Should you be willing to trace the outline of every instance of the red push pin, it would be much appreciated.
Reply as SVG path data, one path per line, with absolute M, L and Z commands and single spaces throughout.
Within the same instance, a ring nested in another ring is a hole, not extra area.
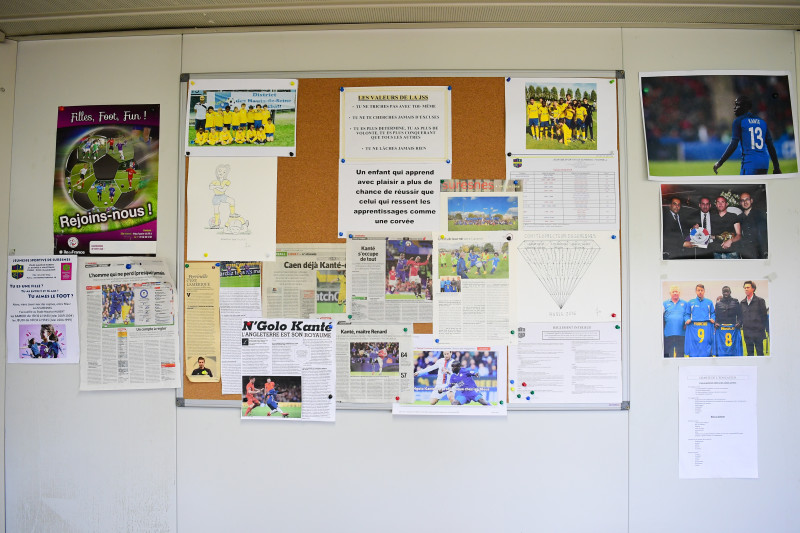
M 399 401 L 400 397 L 399 399 L 399 396 L 396 396 L 396 401 Z
M 612 313 L 611 315 L 612 317 L 616 317 L 617 316 L 616 313 Z
M 523 381 L 522 386 L 525 387 L 527 386 L 526 382 L 524 382 Z

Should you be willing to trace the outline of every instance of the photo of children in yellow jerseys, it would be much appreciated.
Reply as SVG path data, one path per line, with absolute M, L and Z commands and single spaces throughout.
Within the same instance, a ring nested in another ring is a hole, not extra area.
M 596 130 L 597 122 L 597 92 L 595 83 L 556 83 L 549 87 L 527 82 L 525 91 L 526 105 L 526 149 L 535 150 L 597 150 Z
M 233 97 L 225 99 L 219 104 L 210 100 L 220 101 L 220 91 L 209 92 L 205 91 L 191 91 L 189 110 L 189 144 L 196 146 L 294 146 L 296 109 L 279 109 L 271 108 L 266 104 L 251 104 L 233 101 Z

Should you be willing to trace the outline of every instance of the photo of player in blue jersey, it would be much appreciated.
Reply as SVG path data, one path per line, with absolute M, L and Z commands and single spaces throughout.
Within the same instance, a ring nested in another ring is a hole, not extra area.
M 798 174 L 797 116 L 793 103 L 789 76 L 784 72 L 734 72 L 726 73 L 679 72 L 640 73 L 640 84 L 649 174 L 652 180 L 667 177 L 701 179 L 705 177 L 747 175 Z M 726 163 L 727 159 L 740 160 L 740 164 Z
M 498 388 L 498 361 L 496 352 L 489 350 L 418 350 L 414 351 L 414 405 L 437 405 L 446 408 L 451 405 L 479 406 L 497 405 L 503 396 Z
M 266 419 L 270 417 L 274 419 L 300 419 L 302 415 L 302 378 L 298 376 L 242 376 L 242 397 L 241 418 L 247 418 Z
M 664 334 L 663 338 L 664 356 L 670 358 L 693 357 L 729 357 L 763 355 L 770 355 L 769 300 L 769 284 L 767 280 L 728 280 L 694 281 L 666 281 L 662 283 Z M 682 299 L 681 294 L 695 294 L 695 298 Z M 759 296 L 755 296 L 756 286 Z
M 753 104 L 749 97 L 744 95 L 736 98 L 733 108 L 735 117 L 732 128 L 731 141 L 719 160 L 713 167 L 714 173 L 718 173 L 719 169 L 734 152 L 741 142 L 741 175 L 762 175 L 768 173 L 770 160 L 773 166 L 773 174 L 781 174 L 780 165 L 775 147 L 766 121 L 752 112 Z
M 350 376 L 398 377 L 399 373 L 399 343 L 395 342 L 351 342 L 349 347 L 350 359 Z
M 126 284 L 102 285 L 103 303 L 103 312 L 102 317 L 103 327 L 122 327 L 135 324 L 135 308 L 134 293 L 130 285 Z

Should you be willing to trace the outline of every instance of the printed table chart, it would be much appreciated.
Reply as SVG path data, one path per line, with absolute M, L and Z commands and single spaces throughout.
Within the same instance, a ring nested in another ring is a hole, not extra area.
M 526 229 L 537 227 L 563 227 L 595 225 L 603 225 L 616 226 L 617 204 L 616 173 L 612 171 L 556 171 L 545 171 L 519 172 L 513 177 L 526 180 L 523 187 L 524 195 L 524 205 L 523 224 Z

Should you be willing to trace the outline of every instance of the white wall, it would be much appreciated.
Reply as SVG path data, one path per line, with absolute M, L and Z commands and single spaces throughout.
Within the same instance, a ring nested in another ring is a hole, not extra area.
M 800 442 L 800 428 L 796 422 L 800 399 L 800 389 L 795 385 L 800 372 L 797 346 L 793 344 L 800 291 L 797 272 L 800 255 L 797 238 L 800 227 L 795 197 L 800 190 L 797 179 L 769 181 L 766 189 L 769 201 L 770 259 L 764 262 L 718 261 L 705 265 L 694 262 L 661 262 L 660 257 L 660 232 L 659 183 L 646 181 L 646 164 L 640 104 L 637 90 L 627 91 L 628 172 L 630 231 L 630 256 L 631 318 L 630 506 L 630 530 L 651 532 L 766 531 L 800 531 L 800 521 L 793 509 L 800 498 L 800 455 L 796 453 Z M 679 365 L 756 365 L 758 369 L 758 414 L 759 480 L 681 480 L 677 479 L 678 369 Z M 662 280 L 745 279 L 770 279 L 771 358 L 712 360 L 667 360 L 659 356 L 662 321 L 659 310 Z M 793 32 L 623 29 L 624 68 L 632 86 L 640 71 L 736 69 L 786 70 L 795 73 L 795 44 Z
M 627 166 L 631 303 L 629 326 L 632 411 L 628 412 L 513 412 L 504 420 L 394 418 L 386 411 L 339 411 L 336 424 L 255 425 L 242 423 L 233 409 L 175 407 L 171 392 L 78 393 L 78 368 L 6 367 L 6 517 L 9 531 L 93 531 L 138 530 L 226 531 L 265 528 L 281 531 L 430 531 L 456 523 L 465 531 L 617 532 L 688 531 L 790 531 L 798 527 L 788 503 L 800 500 L 797 415 L 800 391 L 793 383 L 799 371 L 789 340 L 800 292 L 797 280 L 799 222 L 792 196 L 800 191 L 797 179 L 769 182 L 771 238 L 779 242 L 766 265 L 713 264 L 722 277 L 772 277 L 772 328 L 776 333 L 772 358 L 728 363 L 759 365 L 759 452 L 760 480 L 678 481 L 677 476 L 677 366 L 694 361 L 664 361 L 660 354 L 660 280 L 666 276 L 694 277 L 696 267 L 688 264 L 664 265 L 660 260 L 657 184 L 646 182 L 638 83 L 638 70 L 701 68 L 764 68 L 795 71 L 795 36 L 787 31 L 636 30 L 604 29 L 450 29 L 418 30 L 302 31 L 24 42 L 19 45 L 15 110 L 14 141 L 12 167 L 11 217 L 25 217 L 26 225 L 10 234 L 8 245 L 19 253 L 48 253 L 52 234 L 49 210 L 31 218 L 27 201 L 51 196 L 56 106 L 101 103 L 160 103 L 162 107 L 159 250 L 174 269 L 177 255 L 176 218 L 178 163 L 178 74 L 220 72 L 356 72 L 449 70 L 626 70 L 626 145 L 621 152 Z M 99 51 L 109 56 L 110 78 L 91 83 L 75 60 Z M 124 84 L 134 69 L 135 83 Z M 0 130 L 6 119 L 0 108 Z
M 176 522 L 175 396 L 172 390 L 120 392 L 78 392 L 79 376 L 78 365 L 54 366 L 6 365 L 6 525 L 9 531 L 174 531 Z M 25 42 L 19 45 L 11 169 L 10 218 L 15 221 L 7 244 L 19 254 L 52 254 L 52 199 L 57 106 L 113 103 L 161 104 L 161 137 L 166 140 L 160 156 L 159 203 L 159 254 L 169 257 L 174 276 L 176 241 L 176 210 L 163 207 L 177 205 L 178 74 L 180 70 L 180 36 Z
M 5 41 L 0 44 L 0 198 L 7 198 L 9 194 L 11 174 L 12 132 L 16 66 L 16 58 L 17 46 L 15 42 Z M 8 225 L 9 221 L 7 216 L 0 216 L 0 250 L 8 249 Z M 5 450 L 5 437 L 4 424 L 0 424 L 0 454 Z M 6 287 L 3 283 L 0 287 L 0 305 L 5 305 L 6 293 Z M 5 393 L 0 398 L 0 412 L 4 422 L 5 416 Z M 3 279 L 7 279 L 7 261 L 3 260 L 0 269 Z M 5 383 L 5 364 L 0 364 L 0 383 Z M 5 524 L 5 506 L 0 511 L 0 524 Z M 0 334 L 0 340 L 5 346 L 5 327 Z M 0 491 L 0 496 L 5 502 L 5 485 Z M 4 463 L 0 468 L 0 472 L 4 477 L 5 468 Z

